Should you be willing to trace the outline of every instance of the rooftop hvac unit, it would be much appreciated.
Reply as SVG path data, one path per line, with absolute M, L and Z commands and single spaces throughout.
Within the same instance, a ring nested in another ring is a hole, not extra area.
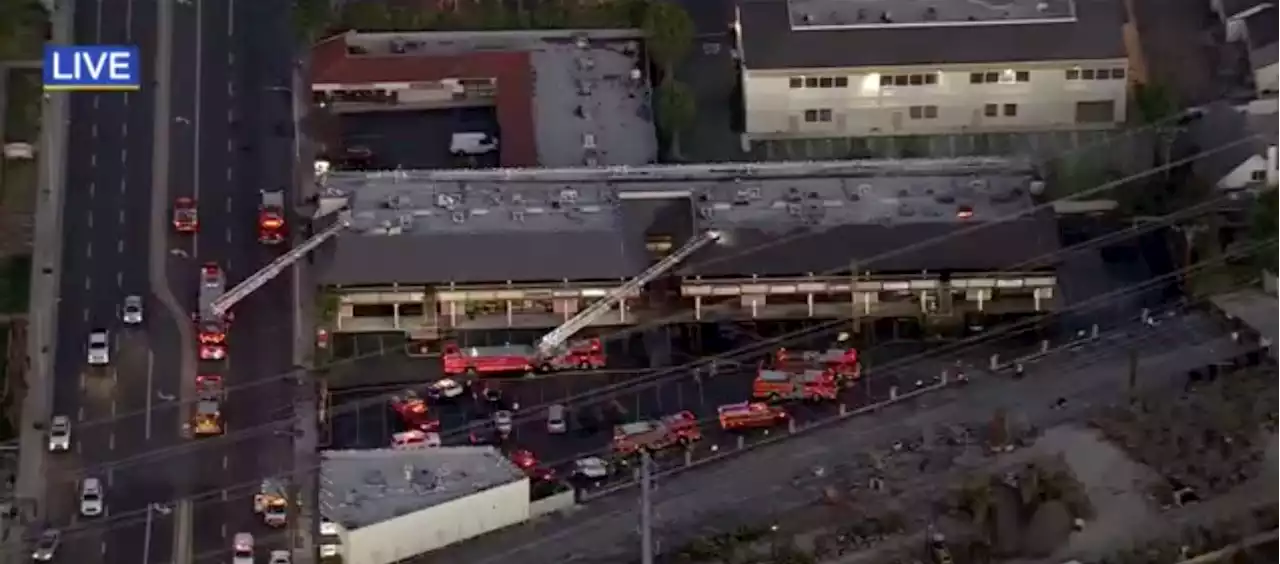
M 573 38 L 575 46 L 580 49 L 586 49 L 590 48 L 590 41 L 589 37 L 585 34 L 575 34 Z
M 795 187 L 791 187 L 787 189 L 784 199 L 789 202 L 797 202 L 802 201 L 803 197 L 799 189 Z
M 413 229 L 414 225 L 414 216 L 411 214 L 403 214 L 398 217 L 398 224 L 401 229 L 405 231 L 409 231 Z
M 455 195 L 449 194 L 436 194 L 436 206 L 444 209 L 451 210 L 455 209 L 460 204 L 459 200 Z
M 515 222 L 521 223 L 525 221 L 526 215 L 524 210 L 511 210 L 511 220 Z
M 560 191 L 558 195 L 559 201 L 563 203 L 572 203 L 577 201 L 579 197 L 579 193 L 578 190 L 570 188 L 565 188 Z
M 788 203 L 786 206 L 787 213 L 792 216 L 798 217 L 802 215 L 803 211 L 803 206 L 798 203 Z
M 451 214 L 451 221 L 456 224 L 461 224 L 466 222 L 467 218 L 467 213 L 463 211 L 456 211 Z
M 402 209 L 410 207 L 412 203 L 410 197 L 402 194 L 398 194 L 396 195 L 392 195 L 387 198 L 385 204 L 388 209 Z
M 702 219 L 707 220 L 713 219 L 715 214 L 715 210 L 713 206 L 704 205 L 699 207 L 699 215 Z
M 582 146 L 584 150 L 593 150 L 597 148 L 596 138 L 593 133 L 584 133 L 582 137 Z

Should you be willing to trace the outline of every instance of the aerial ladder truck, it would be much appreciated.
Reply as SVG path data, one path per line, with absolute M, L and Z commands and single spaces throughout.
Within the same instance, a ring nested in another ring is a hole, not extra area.
M 213 315 L 222 315 L 228 312 L 232 307 L 282 273 L 309 253 L 351 226 L 348 212 L 340 212 L 340 216 L 336 222 L 317 233 L 305 242 L 276 258 L 270 263 L 212 301 L 208 308 Z

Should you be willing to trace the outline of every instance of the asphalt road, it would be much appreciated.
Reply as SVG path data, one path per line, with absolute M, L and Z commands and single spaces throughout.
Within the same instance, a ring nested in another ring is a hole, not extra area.
M 1154 328 L 1131 327 L 1116 336 L 1086 346 L 1062 350 L 1029 367 L 1024 381 L 982 375 L 965 387 L 954 387 L 748 452 L 725 463 L 712 464 L 661 480 L 655 492 L 654 511 L 660 547 L 673 549 L 690 536 L 710 528 L 722 528 L 757 520 L 811 503 L 815 493 L 797 485 L 812 476 L 813 469 L 855 462 L 859 453 L 885 447 L 895 441 L 918 438 L 923 428 L 955 424 L 982 425 L 999 409 L 1005 409 L 1014 421 L 1030 423 L 1042 428 L 1080 415 L 1084 410 L 1117 397 L 1128 385 L 1129 349 L 1138 351 L 1140 372 L 1137 384 L 1141 389 L 1182 384 L 1187 370 L 1237 355 L 1245 349 L 1226 338 L 1211 320 L 1195 315 L 1169 320 Z M 465 543 L 422 557 L 419 562 L 626 562 L 635 559 L 637 511 L 633 489 L 593 500 L 573 514 L 485 536 L 483 540 Z M 1059 397 L 1071 398 L 1065 410 L 1054 410 L 1049 406 Z M 673 462 L 659 460 L 660 468 L 670 468 Z
M 174 160 L 170 187 L 174 196 L 187 195 L 198 201 L 200 231 L 189 243 L 187 259 L 175 262 L 169 274 L 176 293 L 190 310 L 196 309 L 197 269 L 204 262 L 218 263 L 227 273 L 228 289 L 259 270 L 286 249 L 262 246 L 257 240 L 256 223 L 260 189 L 283 189 L 291 202 L 293 149 L 290 96 L 288 89 L 292 68 L 292 36 L 288 4 L 239 1 L 180 4 L 175 22 L 174 67 L 174 114 L 186 136 L 174 144 L 189 148 L 187 161 Z M 288 277 L 279 277 L 235 307 L 229 338 L 229 357 L 225 362 L 201 363 L 199 373 L 221 374 L 231 391 L 223 411 L 227 433 L 238 433 L 289 417 L 292 387 L 284 381 L 253 387 L 251 392 L 235 393 L 234 388 L 267 380 L 290 370 L 294 318 Z M 250 510 L 253 490 L 242 487 L 286 470 L 291 452 L 289 438 L 267 432 L 205 445 L 194 453 L 192 492 L 208 492 L 196 504 L 193 517 L 193 554 L 224 561 L 234 534 L 247 531 L 262 539 L 271 533 Z M 280 547 L 265 540 L 259 543 L 263 561 L 269 549 Z
M 79 7 L 74 17 L 76 43 L 132 44 L 142 48 L 144 87 L 136 93 L 72 93 L 67 162 L 67 196 L 64 209 L 63 260 L 58 312 L 58 349 L 55 363 L 54 412 L 67 415 L 75 422 L 73 451 L 52 457 L 52 475 L 48 481 L 50 525 L 69 529 L 61 558 L 83 562 L 168 562 L 171 552 L 172 524 L 162 516 L 145 517 L 147 504 L 172 499 L 174 491 L 169 482 L 138 466 L 110 467 L 115 462 L 175 443 L 178 423 L 171 409 L 141 415 L 152 405 L 155 380 L 164 380 L 163 361 L 150 352 L 164 348 L 153 337 L 166 332 L 165 322 L 155 316 L 140 328 L 124 328 L 118 312 L 125 295 L 151 296 L 148 280 L 153 94 L 146 84 L 152 79 L 157 8 L 154 0 L 104 0 Z M 89 519 L 78 516 L 78 481 L 81 474 L 100 477 L 106 485 L 107 517 Z M 86 364 L 86 338 L 94 327 L 112 330 L 114 359 L 110 367 L 91 369 Z

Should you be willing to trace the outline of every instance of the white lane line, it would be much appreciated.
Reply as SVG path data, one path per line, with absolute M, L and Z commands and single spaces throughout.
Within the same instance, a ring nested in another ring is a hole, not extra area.
M 127 153 L 128 155 L 127 149 L 121 149 L 121 162 L 123 163 L 127 162 Z
M 232 168 L 228 167 L 226 171 L 226 180 L 231 181 L 233 177 L 233 172 Z
M 234 25 L 235 15 L 234 4 L 235 4 L 234 0 L 228 0 L 228 17 L 227 34 L 229 37 L 233 37 L 234 31 Z
M 85 283 L 85 289 L 90 291 L 91 287 L 91 279 L 86 278 Z
M 124 106 L 128 106 L 130 98 L 129 94 L 126 92 L 124 93 L 123 94 L 123 104 Z
M 101 554 L 104 555 L 107 553 L 107 544 L 104 540 L 101 544 Z
M 110 414 L 113 419 L 116 416 L 117 412 L 117 402 L 113 400 L 110 405 Z
M 229 498 L 227 490 L 226 491 L 225 489 L 221 491 L 221 500 L 224 501 L 228 501 Z
M 89 310 L 86 308 L 83 312 L 83 321 L 88 322 L 90 315 Z
M 229 82 L 227 84 L 227 93 L 228 97 L 233 97 L 234 95 L 234 87 L 233 83 Z
M 118 288 L 122 288 L 123 282 L 123 276 L 122 272 L 117 272 L 116 279 Z
M 114 450 L 115 442 L 115 436 L 114 432 L 113 432 L 109 434 L 108 446 L 109 450 Z
M 120 189 L 121 194 L 123 194 L 127 193 L 127 182 L 126 180 L 122 178 L 121 180 Z
M 95 123 L 91 127 L 91 137 L 95 139 L 98 137 L 98 127 Z M 96 97 L 95 99 L 95 108 L 96 106 Z
M 151 431 L 152 418 L 152 401 L 155 394 L 153 377 L 154 363 L 154 352 L 148 349 L 147 378 L 147 387 L 145 413 L 145 439 L 150 441 L 152 430 Z
M 228 469 L 229 465 L 229 461 L 228 457 L 224 455 L 222 459 L 222 467 L 224 470 Z
M 87 225 L 91 230 L 93 227 L 94 221 L 92 212 L 91 211 L 87 217 Z
M 86 248 L 86 257 L 87 257 L 91 258 L 93 253 L 92 252 L 93 248 L 92 246 L 92 242 L 88 242 Z
M 221 532 L 221 536 L 225 539 L 227 535 L 227 527 L 225 523 L 223 523 L 220 530 Z
M 83 407 L 84 406 L 81 406 L 78 411 L 78 418 L 77 420 L 82 423 L 85 419 L 85 411 Z M 83 388 L 83 379 L 81 380 L 82 384 L 82 390 Z
M 90 182 L 89 185 L 89 195 L 91 199 L 94 195 L 96 191 L 96 185 L 94 182 Z
M 120 210 L 118 216 L 118 220 L 121 225 L 125 224 L 126 222 L 126 215 L 124 210 Z
M 91 157 L 91 161 L 90 163 L 91 167 L 96 167 L 97 160 L 96 155 L 97 154 L 92 154 Z
M 122 254 L 124 251 L 124 241 L 120 239 L 117 243 L 117 252 Z
M 108 486 L 114 485 L 114 468 L 108 468 L 107 473 L 107 482 Z
M 225 201 L 225 207 L 227 212 L 232 212 L 233 204 L 232 200 L 233 199 L 229 198 Z
M 232 52 L 228 52 L 228 66 L 230 66 L 234 65 L 235 59 L 234 53 Z M 230 87 L 230 83 L 228 86 Z
M 235 115 L 233 110 L 229 109 L 228 108 L 227 114 L 227 118 L 229 123 L 234 123 L 235 119 Z
M 127 138 L 128 132 L 128 127 L 127 123 L 123 123 L 122 122 L 121 127 L 122 136 L 126 136 Z
M 99 108 L 99 95 L 94 95 L 92 99 L 92 106 L 95 110 Z M 99 9 L 100 11 L 102 2 L 98 2 Z
M 228 139 L 227 142 L 227 150 L 228 152 L 232 152 L 234 151 L 234 147 L 232 139 Z
M 225 236 L 225 238 L 227 242 L 231 242 L 232 240 L 232 232 L 230 228 L 227 228 Z
M 112 368 L 110 372 L 111 374 L 111 379 L 114 385 L 118 381 L 118 373 L 116 369 Z M 116 415 L 115 414 L 115 407 L 113 399 L 112 412 L 112 416 Z

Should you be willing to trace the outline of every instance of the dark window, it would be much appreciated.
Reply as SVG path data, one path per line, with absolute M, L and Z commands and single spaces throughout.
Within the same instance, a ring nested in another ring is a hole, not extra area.
M 971 73 L 970 78 L 970 84 L 981 84 L 983 81 L 983 73 Z
M 883 87 L 892 85 L 893 79 L 892 75 L 881 75 L 881 86 Z
M 1066 70 L 1066 80 L 1080 80 L 1080 70 L 1076 69 Z
M 819 80 L 819 86 L 822 88 L 832 88 L 834 84 L 834 79 L 831 77 L 821 77 Z
M 938 106 L 929 105 L 924 107 L 924 118 L 929 119 L 933 119 L 937 118 L 938 114 Z
M 805 77 L 805 88 L 818 88 L 818 78 L 814 77 Z
M 997 117 L 999 108 L 997 104 L 985 104 L 984 109 L 984 115 L 987 117 Z
M 986 72 L 983 79 L 985 83 L 990 83 L 994 84 L 999 82 L 999 72 Z
M 1029 82 L 1030 78 L 1029 71 L 1017 71 L 1015 76 L 1016 78 L 1016 82 Z
M 895 75 L 894 78 L 894 86 L 909 86 L 909 79 L 907 75 Z
M 831 109 L 820 109 L 818 119 L 822 122 L 831 122 L 833 119 L 833 113 Z
M 848 78 L 843 76 L 839 77 L 834 77 L 834 83 L 835 87 L 840 88 L 844 88 L 848 87 Z
M 790 80 L 790 88 L 794 89 L 798 89 L 803 87 L 803 78 L 799 77 L 791 77 Z
M 1084 80 L 1091 80 L 1095 79 L 1095 69 L 1083 69 L 1081 72 L 1081 78 Z
M 1004 116 L 1009 117 L 1013 117 L 1017 116 L 1017 104 L 1004 104 L 1003 109 Z
M 1266 181 L 1266 170 L 1255 170 L 1251 172 L 1250 177 L 1252 181 L 1257 182 Z
M 938 81 L 938 77 L 936 73 L 932 73 L 924 75 L 925 84 L 931 85 L 935 85 Z
M 909 106 L 909 117 L 912 119 L 922 119 L 923 113 L 923 108 L 920 106 Z
M 924 84 L 924 75 L 917 74 L 909 75 L 909 80 L 911 85 L 915 86 L 919 86 Z
M 1122 68 L 1111 69 L 1111 79 L 1124 79 L 1126 75 L 1126 70 Z
M 1107 100 L 1105 101 L 1077 102 L 1076 107 L 1076 123 L 1113 123 L 1115 120 L 1115 109 L 1113 101 Z
M 1110 69 L 1100 69 L 1096 71 L 1095 78 L 1098 80 L 1107 80 L 1111 78 Z
M 811 123 L 818 121 L 818 110 L 805 110 L 804 115 L 804 121 Z

